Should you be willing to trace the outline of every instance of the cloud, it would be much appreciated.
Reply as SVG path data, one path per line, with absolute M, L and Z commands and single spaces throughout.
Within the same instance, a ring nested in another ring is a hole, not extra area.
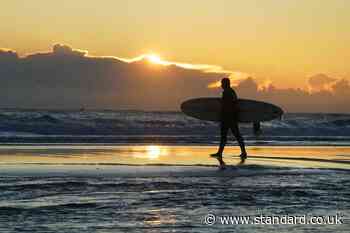
M 0 60 L 1 58 L 0 62 L 8 61 L 12 61 L 18 59 L 18 56 L 16 52 L 8 49 L 2 48 L 0 48 Z
M 240 82 L 241 81 L 246 79 L 249 78 L 250 75 L 246 73 L 238 71 L 225 71 L 225 77 L 226 77 L 230 79 L 231 86 L 237 86 Z M 217 81 L 212 82 L 208 84 L 208 88 L 217 88 L 221 87 L 221 80 L 217 80 Z M 221 70 L 217 70 L 218 72 Z M 223 72 L 222 68 L 221 71 Z
M 330 90 L 330 84 L 337 80 L 335 79 L 330 77 L 324 74 L 321 73 L 319 74 L 314 75 L 310 77 L 309 76 L 308 83 L 311 90 L 312 91 L 325 89 Z
M 170 61 L 167 61 L 163 60 L 155 54 L 145 54 L 134 58 L 129 59 L 114 57 L 114 58 L 130 63 L 134 62 L 147 61 L 151 63 L 155 63 L 158 64 L 165 66 L 169 66 L 173 65 L 181 68 L 193 70 L 198 70 L 209 73 L 218 73 L 227 74 L 224 76 L 228 76 L 231 75 L 236 72 L 225 70 L 220 66 L 215 65 L 203 64 L 193 64 Z
M 204 96 L 219 96 L 221 91 L 219 88 L 208 88 L 208 86 L 217 87 L 217 83 L 224 77 L 230 77 L 239 96 L 243 98 L 251 98 L 271 102 L 282 106 L 288 112 L 350 112 L 348 101 L 350 97 L 348 91 L 350 87 L 348 82 L 345 78 L 340 80 L 318 75 L 309 80 L 309 84 L 314 87 L 329 85 L 332 91 L 325 89 L 318 89 L 310 93 L 307 89 L 283 89 L 275 87 L 271 81 L 261 84 L 247 74 L 237 71 L 226 70 L 219 66 L 200 64 L 190 64 L 178 62 L 166 61 L 156 58 L 152 60 L 146 54 L 132 59 L 114 57 L 96 56 L 89 55 L 87 51 L 71 48 L 71 46 L 56 44 L 50 52 L 36 53 L 23 57 L 18 56 L 16 52 L 8 49 L 0 49 L 0 74 L 1 84 L 0 89 L 1 107 L 67 109 L 78 109 L 82 107 L 93 109 L 135 109 L 158 110 L 179 110 L 180 103 L 189 98 Z
M 337 80 L 331 87 L 331 88 L 334 92 L 334 93 L 340 97 L 344 97 L 348 95 L 349 94 L 350 86 L 349 81 L 345 79 L 339 79 L 341 80 Z M 347 101 L 350 99 L 345 100 Z
M 88 54 L 88 52 L 87 51 L 79 50 L 74 50 L 68 46 L 66 45 L 57 44 L 53 46 L 53 54 L 56 55 L 61 56 L 59 55 L 66 56 L 78 56 L 82 57 Z
M 171 61 L 167 65 L 153 64 L 143 56 L 136 59 L 121 59 L 114 57 L 103 57 L 91 56 L 85 51 L 73 49 L 65 45 L 54 45 L 52 52 L 36 53 L 23 57 L 13 56 L 14 52 L 0 52 L 0 78 L 2 82 L 0 89 L 1 107 L 50 108 L 78 108 L 82 107 L 103 109 L 108 108 L 116 109 L 121 108 L 176 110 L 184 99 L 200 95 L 200 96 L 217 95 L 219 90 L 208 90 L 207 85 L 214 80 L 218 80 L 226 73 L 209 70 L 210 66 L 201 66 L 193 65 L 187 68 Z
M 350 99 L 349 89 L 350 87 L 348 80 L 345 79 L 335 80 L 330 90 L 324 89 L 318 91 L 310 92 L 306 89 L 298 88 L 299 89 L 291 88 L 276 88 L 270 81 L 268 85 L 260 87 L 254 78 L 248 78 L 247 80 L 242 80 L 236 88 L 238 95 L 242 98 L 251 98 L 274 103 L 282 107 L 286 112 L 330 112 L 334 113 L 341 112 L 350 112 L 350 105 L 347 103 Z

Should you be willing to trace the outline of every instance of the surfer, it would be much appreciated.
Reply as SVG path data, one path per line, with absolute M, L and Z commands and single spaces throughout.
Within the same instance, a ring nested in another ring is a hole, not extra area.
M 241 157 L 241 163 L 243 163 L 247 157 L 247 154 L 245 148 L 244 140 L 240 133 L 238 125 L 238 105 L 237 103 L 238 99 L 235 91 L 231 88 L 230 83 L 230 79 L 224 77 L 221 81 L 221 86 L 223 90 L 222 96 L 221 113 L 221 124 L 220 122 L 221 130 L 221 136 L 220 145 L 217 153 L 211 155 L 212 157 L 217 158 L 220 163 L 220 168 L 224 168 L 225 164 L 222 158 L 223 151 L 227 141 L 227 136 L 229 129 L 230 129 L 237 140 L 241 150 L 240 159 Z

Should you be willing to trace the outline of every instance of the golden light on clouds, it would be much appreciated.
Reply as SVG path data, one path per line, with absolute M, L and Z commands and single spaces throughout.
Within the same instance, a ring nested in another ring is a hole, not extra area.
M 228 78 L 230 79 L 231 85 L 232 86 L 234 87 L 238 85 L 240 81 L 241 81 L 249 77 L 250 77 L 250 75 L 246 73 L 237 71 L 228 71 L 230 72 Z M 221 80 L 219 80 L 214 82 L 213 82 L 208 85 L 208 88 L 217 88 L 221 87 Z
M 227 77 L 231 80 L 231 86 L 237 86 L 240 81 L 245 79 L 251 76 L 251 74 L 239 71 L 227 70 L 222 67 L 217 65 L 205 64 L 195 64 L 173 61 L 163 60 L 159 54 L 155 53 L 150 53 L 148 54 L 143 54 L 134 58 L 126 58 L 114 57 L 114 58 L 130 63 L 145 60 L 153 64 L 166 66 L 173 65 L 186 69 L 194 70 L 198 70 L 207 73 L 217 73 L 222 74 L 222 78 Z M 208 85 L 208 88 L 219 88 L 221 85 L 221 80 L 216 80 L 218 81 L 214 81 Z
M 80 56 L 94 58 L 111 58 L 119 60 L 128 63 L 138 62 L 142 61 L 146 61 L 152 64 L 158 65 L 167 66 L 173 65 L 182 68 L 192 70 L 197 70 L 206 73 L 213 73 L 222 74 L 222 78 L 229 77 L 231 81 L 231 85 L 234 86 L 238 85 L 239 81 L 245 79 L 251 75 L 240 71 L 227 70 L 218 65 L 206 64 L 194 64 L 182 62 L 174 61 L 169 61 L 164 59 L 156 53 L 151 53 L 143 54 L 133 58 L 129 58 L 114 56 L 101 56 L 91 55 L 88 50 L 76 49 L 77 48 L 72 49 L 70 46 L 66 45 L 59 44 L 55 44 L 53 47 L 53 52 L 57 54 L 74 54 Z M 213 80 L 213 82 L 208 85 L 208 88 L 217 88 L 221 86 L 220 80 Z M 9 49 L 0 49 L 2 51 L 14 51 Z M 43 53 L 50 53 L 50 51 L 46 51 L 48 52 Z M 25 56 L 31 55 L 30 53 Z
M 240 80 L 249 77 L 249 74 L 243 72 L 237 71 L 227 70 L 222 67 L 218 65 L 206 64 L 194 64 L 182 62 L 173 61 L 169 61 L 164 59 L 159 55 L 155 53 L 150 53 L 146 54 L 143 54 L 139 56 L 132 58 L 128 58 L 114 57 L 114 58 L 130 63 L 145 60 L 153 64 L 156 64 L 165 66 L 174 65 L 184 69 L 197 70 L 207 73 L 222 73 L 224 78 L 229 76 L 232 82 L 233 83 L 237 83 L 237 79 Z M 212 86 L 216 87 L 214 83 L 209 85 Z
M 272 85 L 272 80 L 268 79 L 267 79 L 262 83 L 258 86 L 259 91 L 260 90 L 262 90 L 270 88 Z

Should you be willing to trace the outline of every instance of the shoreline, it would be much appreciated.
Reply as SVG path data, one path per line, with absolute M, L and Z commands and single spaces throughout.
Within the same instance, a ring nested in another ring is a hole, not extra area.
M 167 167 L 174 167 L 178 166 L 187 167 L 197 167 L 195 166 L 216 168 L 218 164 L 216 160 L 208 156 L 217 150 L 217 146 L 165 145 L 148 144 L 142 145 L 137 144 L 121 145 L 64 145 L 34 145 L 0 146 L 0 175 L 4 168 L 11 166 L 18 166 L 18 169 L 28 166 L 44 167 L 45 166 L 66 166 L 73 170 L 80 166 L 100 166 L 104 167 L 123 166 L 146 167 L 152 166 Z M 279 168 L 316 168 L 339 169 L 350 170 L 350 146 L 303 146 L 247 146 L 248 158 L 245 164 L 239 167 L 252 166 L 261 166 Z M 225 149 L 223 158 L 227 165 L 236 167 L 240 160 L 238 156 L 240 152 L 238 147 L 234 146 L 229 146 Z

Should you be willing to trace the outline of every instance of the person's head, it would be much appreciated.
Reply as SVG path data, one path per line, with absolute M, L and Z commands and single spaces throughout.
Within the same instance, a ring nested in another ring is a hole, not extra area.
M 230 88 L 230 79 L 228 78 L 223 78 L 221 81 L 221 87 L 224 89 Z

